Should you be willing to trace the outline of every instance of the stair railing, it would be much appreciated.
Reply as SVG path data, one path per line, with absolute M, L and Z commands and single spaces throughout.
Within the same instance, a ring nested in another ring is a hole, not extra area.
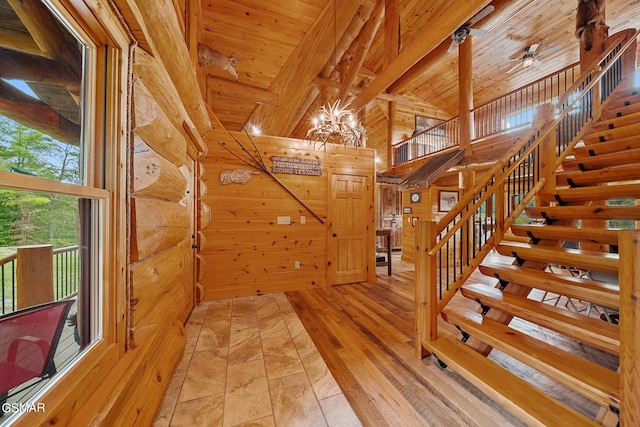
M 600 61 L 583 73 L 581 78 L 554 104 L 539 106 L 532 129 L 517 141 L 472 188 L 463 195 L 455 206 L 437 222 L 419 221 L 416 231 L 416 296 L 415 301 L 416 335 L 416 355 L 423 357 L 430 341 L 437 339 L 437 316 L 484 258 L 502 239 L 505 232 L 541 191 L 553 191 L 555 187 L 555 173 L 557 166 L 584 133 L 585 126 L 594 115 L 594 94 L 598 104 L 608 96 L 622 80 L 625 73 L 623 59 L 629 49 L 636 49 L 637 30 L 627 30 L 610 37 L 607 44 L 611 47 Z

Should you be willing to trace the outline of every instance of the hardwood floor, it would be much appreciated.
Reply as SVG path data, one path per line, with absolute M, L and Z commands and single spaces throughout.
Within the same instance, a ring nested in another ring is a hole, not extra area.
M 433 357 L 420 360 L 414 354 L 414 270 L 394 261 L 394 274 L 390 277 L 379 273 L 377 282 L 344 285 L 307 291 L 287 292 L 287 296 L 357 415 L 365 426 L 487 426 L 491 425 L 508 426 L 525 425 L 514 416 L 503 409 L 477 388 L 449 369 L 441 369 Z

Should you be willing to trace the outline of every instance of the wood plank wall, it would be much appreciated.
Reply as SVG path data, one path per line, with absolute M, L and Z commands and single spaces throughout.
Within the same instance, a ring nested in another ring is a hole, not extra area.
M 279 173 L 274 174 L 321 218 L 326 221 L 324 225 L 272 179 L 263 172 L 255 175 L 245 184 L 220 184 L 221 171 L 248 167 L 219 145 L 223 143 L 243 158 L 247 157 L 227 132 L 214 131 L 206 137 L 209 153 L 202 162 L 206 172 L 204 180 L 208 190 L 202 201 L 211 208 L 211 222 L 203 231 L 206 243 L 201 253 L 207 268 L 202 280 L 206 301 L 239 296 L 255 295 L 327 286 L 327 225 L 328 177 L 332 170 L 346 173 L 363 170 L 374 183 L 374 150 L 336 147 L 329 147 L 326 153 L 322 150 L 314 150 L 309 142 L 294 139 L 260 136 L 253 139 L 270 171 L 272 164 L 270 157 L 277 156 L 319 160 L 322 165 L 322 176 L 309 176 Z M 235 137 L 253 151 L 249 138 L 244 133 L 233 133 Z M 289 216 L 293 222 L 289 225 L 277 224 L 277 216 Z M 300 224 L 300 216 L 305 216 L 305 224 Z M 300 261 L 300 269 L 295 269 L 295 261 Z M 366 262 L 374 260 L 372 252 Z M 372 217 L 370 227 L 375 227 Z

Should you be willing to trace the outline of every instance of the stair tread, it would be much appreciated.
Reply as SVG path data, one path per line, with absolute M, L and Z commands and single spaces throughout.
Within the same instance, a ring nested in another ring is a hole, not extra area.
M 627 105 L 623 104 L 627 101 L 623 101 L 614 105 L 612 105 L 604 111 L 603 111 L 601 115 L 601 119 L 607 119 L 620 116 L 619 115 L 624 116 L 638 112 L 640 112 L 640 101 L 636 100 Z
M 554 346 L 494 320 L 484 317 L 479 313 L 466 310 L 456 311 L 447 308 L 443 313 L 443 317 L 447 322 L 457 325 L 465 332 L 543 373 L 589 398 L 603 405 L 619 407 L 620 397 L 619 374 L 581 357 L 567 352 Z
M 636 184 L 624 183 L 626 184 L 610 185 L 606 186 L 600 185 L 560 189 L 556 189 L 554 194 L 540 195 L 541 200 L 547 202 L 558 202 L 562 203 L 583 202 L 598 200 L 635 199 L 640 197 L 640 184 Z
M 616 182 L 640 180 L 640 163 L 619 165 L 592 170 L 582 171 L 577 170 L 560 172 L 556 173 L 556 186 L 569 186 L 573 187 L 580 186 L 591 186 L 600 184 Z
M 596 426 L 595 422 L 549 396 L 531 384 L 504 369 L 472 349 L 465 344 L 446 334 L 440 334 L 436 340 L 424 341 L 423 345 L 436 355 L 440 359 L 492 397 L 500 404 L 531 425 L 551 425 Z
M 640 148 L 636 148 L 617 152 L 585 157 L 566 158 L 562 164 L 564 171 L 579 170 L 588 170 L 601 169 L 606 167 L 636 163 L 640 163 Z
M 566 240 L 574 241 L 595 243 L 617 245 L 619 229 L 607 229 L 592 227 L 584 227 L 562 226 L 539 224 L 517 224 L 511 226 L 511 232 L 517 236 L 523 236 L 534 237 L 540 239 L 550 239 L 568 241 Z
M 636 135 L 640 132 L 640 123 L 636 123 L 628 125 L 617 128 L 601 130 L 592 132 L 588 134 L 584 135 L 582 139 L 586 142 L 589 141 L 594 142 L 601 141 L 609 141 L 613 139 L 620 138 L 630 137 Z
M 499 244 L 496 249 L 501 255 L 510 256 L 521 259 L 547 263 L 551 263 L 573 267 L 585 270 L 593 270 L 617 274 L 619 263 L 619 258 L 618 254 L 589 251 L 585 250 L 547 246 L 538 246 L 515 242 L 508 242 Z
M 640 148 L 640 138 L 634 137 L 621 138 L 609 141 L 587 144 L 574 147 L 573 153 L 575 157 L 583 157 L 613 153 Z
M 436 340 L 423 342 L 423 345 L 454 370 L 462 375 L 483 391 L 491 396 L 500 404 L 531 425 L 540 425 L 557 426 L 561 425 L 580 426 L 597 426 L 595 422 L 546 394 L 536 387 L 519 377 L 507 371 L 490 360 L 478 353 L 462 342 L 446 334 L 440 334 Z
M 482 284 L 469 284 L 461 286 L 461 291 L 464 296 L 523 319 L 613 354 L 620 354 L 620 335 L 618 326 L 599 319 L 589 317 L 579 313 L 534 300 L 500 291 L 496 288 Z
M 531 218 L 536 218 L 550 220 L 561 220 L 566 219 L 573 220 L 578 218 L 583 219 L 630 219 L 635 220 L 640 217 L 640 206 L 544 206 L 540 207 L 533 207 L 525 209 L 527 215 Z
M 593 130 L 603 129 L 607 129 L 611 124 L 616 128 L 620 126 L 625 126 L 636 123 L 640 122 L 640 112 L 633 112 L 628 114 L 620 116 L 601 118 L 593 124 Z
M 618 309 L 620 305 L 619 288 L 617 284 L 593 280 L 581 277 L 576 277 L 569 275 L 562 275 L 526 267 L 496 262 L 485 261 L 479 265 L 480 273 L 506 282 L 515 283 L 575 299 L 596 303 L 607 308 Z

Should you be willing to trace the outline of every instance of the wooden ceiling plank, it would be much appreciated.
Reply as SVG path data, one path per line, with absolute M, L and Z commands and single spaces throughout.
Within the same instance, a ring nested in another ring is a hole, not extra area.
M 259 88 L 232 81 L 211 76 L 207 76 L 207 100 L 211 96 L 227 97 L 253 103 L 269 105 L 274 107 L 278 105 L 278 94 Z
M 80 141 L 80 126 L 63 117 L 46 104 L 32 97 L 25 94 L 4 81 L 0 80 L 0 114 L 5 116 L 30 128 L 35 129 L 60 141 L 74 145 L 78 145 Z
M 360 110 L 380 93 L 384 91 L 408 70 L 440 44 L 443 40 L 447 38 L 461 25 L 467 21 L 490 2 L 486 0 L 470 0 L 462 3 L 452 2 L 439 14 L 428 16 L 429 22 L 424 25 L 429 25 L 430 31 L 425 31 L 410 44 L 403 49 L 396 59 L 391 62 L 363 92 L 352 104 L 354 110 Z
M 296 48 L 287 63 L 271 84 L 270 91 L 280 93 L 280 103 L 275 107 L 264 105 L 258 106 L 249 120 L 250 124 L 258 127 L 266 134 L 278 136 L 284 135 L 291 124 L 306 96 L 306 91 L 301 91 L 300 87 L 307 87 L 318 74 L 332 54 L 333 42 L 334 12 L 333 3 L 329 2 L 316 21 Z M 359 1 L 353 0 L 341 1 L 336 18 L 336 33 L 339 35 L 343 34 L 360 6 Z

